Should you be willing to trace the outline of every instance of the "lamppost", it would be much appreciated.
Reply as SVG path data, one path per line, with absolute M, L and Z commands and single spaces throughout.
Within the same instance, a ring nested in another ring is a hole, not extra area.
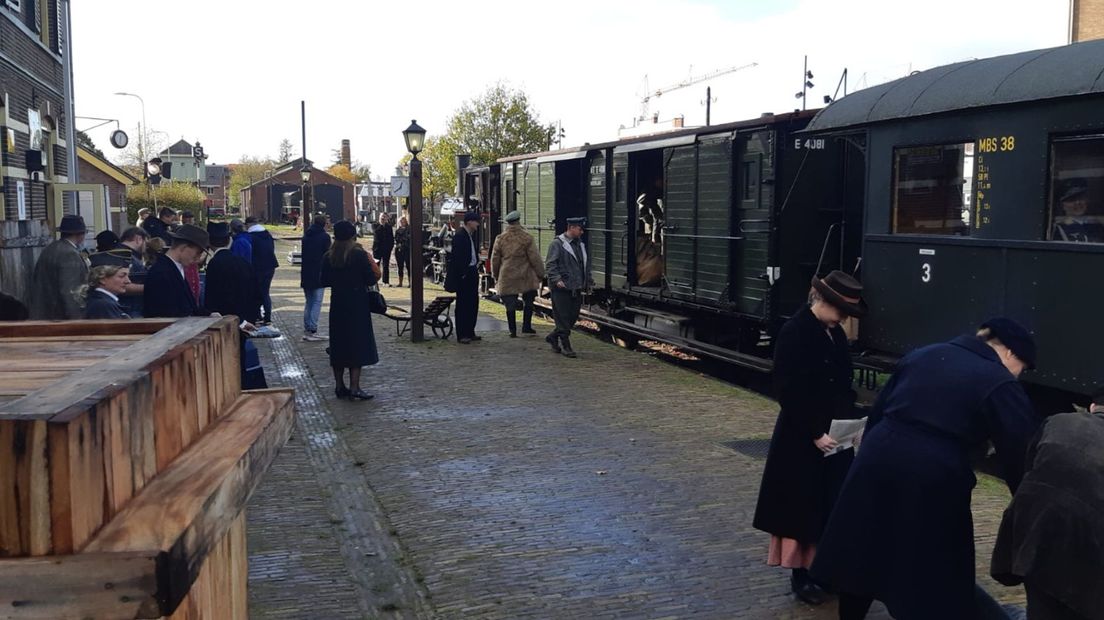
M 408 206 L 409 226 L 411 237 L 410 275 L 411 285 L 411 342 L 419 342 L 423 340 L 423 289 L 424 275 L 423 271 L 422 190 L 422 165 L 417 156 L 424 148 L 426 130 L 417 125 L 416 121 L 412 120 L 411 124 L 403 133 L 407 149 L 411 153 Z
M 139 132 L 139 145 L 141 152 L 142 150 L 141 157 L 145 162 L 149 154 L 146 152 L 145 133 L 147 129 L 144 101 L 139 95 L 125 92 L 115 92 L 115 96 L 123 96 L 134 97 L 138 99 L 141 105 L 142 115 L 142 127 Z
M 301 206 L 300 221 L 304 222 L 304 226 L 310 221 L 313 216 L 310 205 L 309 196 L 310 184 L 312 171 L 309 165 L 304 165 L 300 170 L 300 174 L 302 182 L 301 199 Z

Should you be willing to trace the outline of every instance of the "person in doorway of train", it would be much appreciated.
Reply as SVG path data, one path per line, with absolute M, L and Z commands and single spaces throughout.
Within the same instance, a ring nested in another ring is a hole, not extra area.
M 1087 190 L 1085 186 L 1078 184 L 1071 186 L 1064 192 L 1059 201 L 1064 216 L 1055 218 L 1052 240 L 1087 243 L 1099 243 L 1104 242 L 1104 225 L 1095 217 L 1085 216 L 1088 209 Z
M 660 244 L 663 236 L 664 216 L 662 195 L 663 185 L 663 178 L 657 177 L 653 182 L 653 186 L 644 191 L 637 199 L 639 219 L 643 227 L 643 236 L 655 244 Z
M 577 356 L 570 345 L 570 334 L 580 314 L 583 294 L 592 288 L 591 265 L 582 237 L 588 220 L 584 217 L 566 218 L 567 230 L 553 240 L 547 252 L 545 268 L 551 292 L 555 330 L 545 338 L 555 352 L 573 358 Z
M 507 214 L 504 219 L 508 226 L 495 240 L 491 258 L 492 273 L 497 293 L 503 300 L 506 310 L 510 337 L 517 337 L 516 313 L 519 293 L 523 303 L 522 334 L 536 334 L 532 327 L 533 306 L 537 291 L 544 276 L 544 265 L 534 239 L 520 223 L 521 215 L 515 210 Z
M 129 251 L 114 249 L 92 254 L 90 258 L 90 268 L 87 286 L 82 287 L 82 295 L 85 299 L 84 319 L 127 319 L 131 318 L 124 310 L 120 303 L 120 296 L 124 294 L 130 282 L 129 273 L 131 258 Z
M 861 448 L 825 529 L 811 573 L 814 578 L 833 587 L 840 595 L 839 617 L 844 620 L 864 619 L 873 599 L 884 601 L 891 615 L 899 620 L 964 619 L 1001 616 L 991 598 L 975 585 L 975 557 L 970 496 L 976 483 L 969 456 L 972 449 L 988 440 L 994 444 L 1009 488 L 1015 493 L 1022 477 L 1027 445 L 1041 423 L 1018 379 L 1024 370 L 1035 366 L 1036 346 L 1030 331 L 1012 319 L 1000 317 L 985 321 L 976 333 L 918 349 L 903 357 L 872 408 Z
M 800 600 L 813 605 L 824 603 L 828 595 L 809 577 L 808 570 L 815 556 L 825 523 L 854 456 L 853 449 L 835 451 L 838 443 L 828 433 L 833 419 L 857 418 L 854 409 L 856 394 L 852 387 L 852 367 L 847 338 L 841 324 L 849 316 L 861 317 L 867 313 L 862 297 L 862 284 L 842 271 L 832 271 L 824 279 L 813 277 L 808 304 L 787 321 L 778 334 L 775 345 L 773 376 L 781 411 L 773 431 L 752 526 L 770 534 L 767 564 L 791 569 L 790 587 Z
M 1028 448 L 1025 475 L 1000 525 L 991 565 L 991 575 L 1005 585 L 1024 584 L 1027 594 L 1027 616 L 1029 620 L 1087 620 L 1104 617 L 1104 545 L 1104 434 L 1104 387 L 1094 393 L 1089 412 L 1064 413 L 1048 417 Z
M 482 217 L 478 211 L 467 211 L 464 216 L 462 227 L 458 228 L 452 240 L 447 269 L 445 284 L 445 290 L 456 293 L 456 305 L 455 310 L 457 339 L 459 343 L 466 344 L 483 339 L 474 333 L 478 314 L 479 286 L 478 265 L 479 255 L 475 237 Z

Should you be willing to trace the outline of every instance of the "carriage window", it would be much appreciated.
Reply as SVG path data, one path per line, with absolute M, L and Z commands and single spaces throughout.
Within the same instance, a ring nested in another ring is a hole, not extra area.
M 974 162 L 973 143 L 898 148 L 894 150 L 893 233 L 902 234 L 954 235 L 966 236 L 970 234 Z
M 1048 240 L 1085 243 L 1104 243 L 1104 136 L 1097 135 L 1067 139 L 1055 140 L 1051 148 L 1051 177 Z

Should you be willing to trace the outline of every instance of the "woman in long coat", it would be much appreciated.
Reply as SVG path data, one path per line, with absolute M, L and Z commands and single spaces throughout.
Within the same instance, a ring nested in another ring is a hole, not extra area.
M 507 313 L 508 326 L 511 337 L 517 337 L 516 320 L 516 313 L 519 294 L 523 303 L 523 315 L 522 332 L 526 334 L 535 334 L 531 324 L 533 305 L 541 281 L 544 277 L 544 263 L 533 238 L 520 224 L 520 213 L 515 210 L 507 214 L 504 218 L 508 225 L 507 229 L 495 238 L 491 259 L 492 269 L 496 291 L 503 300 Z
M 840 594 L 840 619 L 863 619 L 873 599 L 881 600 L 896 620 L 965 620 L 980 616 L 991 599 L 975 590 L 975 561 L 970 493 L 976 483 L 969 456 L 971 449 L 991 439 L 1003 464 L 1005 480 L 1014 492 L 1022 475 L 1027 445 L 1040 422 L 1017 378 L 1022 371 L 1034 365 L 1036 347 L 1028 330 L 1008 318 L 987 320 L 977 335 L 965 335 L 946 343 L 927 346 L 905 356 L 880 394 L 869 419 L 859 455 L 851 469 L 825 531 L 811 574 L 819 581 L 833 586 Z
M 367 252 L 357 244 L 355 225 L 344 220 L 334 224 L 334 243 L 324 256 L 321 269 L 321 285 L 332 289 L 329 313 L 329 353 L 336 384 L 335 393 L 337 397 L 358 400 L 367 400 L 373 397 L 360 388 L 361 367 L 377 364 L 379 360 L 371 320 L 368 289 L 378 281 Z M 345 385 L 344 374 L 347 369 L 349 374 L 349 386 Z
M 854 418 L 855 393 L 852 388 L 852 368 L 846 335 L 840 324 L 847 316 L 863 316 L 866 307 L 861 300 L 862 285 L 856 280 L 841 271 L 833 271 L 822 280 L 813 278 L 810 304 L 793 316 L 781 329 L 776 341 L 773 373 L 781 409 L 773 434 L 763 475 L 753 526 L 771 534 L 767 564 L 791 569 L 791 588 L 802 601 L 815 605 L 824 602 L 825 594 L 809 577 L 807 570 L 811 564 L 824 526 L 853 456 L 850 449 L 826 456 L 837 444 L 828 434 L 832 419 Z

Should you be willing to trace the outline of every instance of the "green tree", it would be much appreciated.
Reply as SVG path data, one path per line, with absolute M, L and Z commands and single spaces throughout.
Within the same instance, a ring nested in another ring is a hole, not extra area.
M 132 185 L 127 190 L 127 221 L 135 221 L 138 211 L 142 208 L 147 207 L 152 209 L 167 206 L 177 210 L 188 210 L 195 214 L 197 225 L 206 226 L 206 211 L 204 207 L 205 195 L 197 188 L 189 183 L 164 182 L 159 185 L 147 188 L 146 184 Z
M 422 171 L 422 188 L 423 198 L 433 204 L 456 192 L 457 172 L 455 168 L 455 158 L 456 152 L 455 145 L 437 136 L 427 136 L 423 150 L 418 157 L 423 162 Z M 400 159 L 400 165 L 405 166 L 410 162 L 412 156 L 408 153 Z
M 95 144 L 91 137 L 81 130 L 76 130 L 76 140 L 79 146 L 84 148 L 102 158 L 106 159 L 104 154 Z
M 237 164 L 231 165 L 230 191 L 230 204 L 241 207 L 240 191 L 252 183 L 263 179 L 266 172 L 275 168 L 279 164 L 268 157 L 255 157 L 243 155 Z

